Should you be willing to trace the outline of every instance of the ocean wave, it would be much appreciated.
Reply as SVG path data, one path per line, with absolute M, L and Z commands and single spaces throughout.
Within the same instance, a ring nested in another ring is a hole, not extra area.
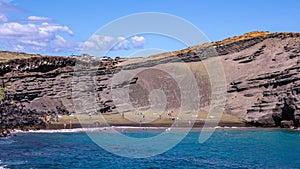
M 11 137 L 2 137 L 4 138 L 0 138 L 0 145 L 6 145 L 11 144 L 17 141 L 12 140 Z M 0 162 L 0 164 L 1 164 L 1 163 Z
M 15 161 L 17 160 L 13 160 L 5 161 L 6 164 L 4 166 L 4 163 L 0 161 L 0 169 L 9 169 L 9 166 L 20 166 L 28 163 L 28 161 L 21 160 Z
M 7 167 L 7 165 L 2 165 L 3 163 L 0 159 L 0 169 L 9 169 L 5 167 Z
M 0 164 L 0 169 L 8 169 L 10 168 L 6 168 L 6 165 L 1 166 Z

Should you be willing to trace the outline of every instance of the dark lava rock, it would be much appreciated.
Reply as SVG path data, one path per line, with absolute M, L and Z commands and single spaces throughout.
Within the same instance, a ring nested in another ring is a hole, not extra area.
M 294 123 L 291 119 L 289 122 L 288 120 L 283 120 L 282 122 L 281 120 L 281 124 L 280 127 L 283 128 L 293 128 L 294 127 Z

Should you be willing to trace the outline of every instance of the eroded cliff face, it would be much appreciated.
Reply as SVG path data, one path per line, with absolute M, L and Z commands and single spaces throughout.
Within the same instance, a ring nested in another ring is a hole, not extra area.
M 298 33 L 279 33 L 275 34 L 267 35 L 264 40 L 244 50 L 221 56 L 222 57 L 228 82 L 228 106 L 232 113 L 243 119 L 248 123 L 258 126 L 279 126 L 286 127 L 292 125 L 284 125 L 287 123 L 297 126 L 299 125 L 299 87 L 300 83 L 299 79 L 300 57 L 300 46 L 299 42 L 300 38 Z
M 52 117 L 55 122 L 56 114 L 69 114 L 74 112 L 74 109 L 72 99 L 72 89 L 74 69 L 76 62 L 76 58 L 66 57 L 40 57 L 33 56 L 25 59 L 18 59 L 0 63 L 1 84 L 1 97 L 3 97 L 0 102 L 1 103 L 0 108 L 0 129 L 12 129 L 16 128 L 23 129 L 29 129 L 44 128 L 46 123 L 45 116 Z M 97 61 L 98 65 L 94 68 L 100 76 L 101 80 L 108 80 L 115 63 L 117 62 L 111 61 Z M 103 109 L 108 109 L 105 100 L 101 104 Z M 107 84 L 101 85 L 101 91 L 106 91 L 105 90 Z M 86 63 L 93 62 L 93 58 L 88 58 Z M 83 77 L 83 80 L 89 79 L 88 75 L 87 77 Z M 85 64 L 83 60 L 81 65 Z M 98 87 L 96 90 L 100 91 Z
M 203 96 L 201 102 L 202 107 L 209 105 L 210 93 L 209 77 L 201 62 L 219 56 L 223 64 L 227 82 L 227 93 L 226 112 L 235 115 L 249 124 L 257 126 L 280 126 L 284 127 L 299 126 L 300 110 L 300 79 L 300 33 L 279 33 L 269 34 L 265 32 L 256 32 L 241 36 L 227 39 L 223 41 L 192 47 L 176 52 L 172 52 L 143 59 L 129 59 L 121 63 L 114 61 L 100 61 L 100 65 L 96 66 L 96 78 L 92 80 L 95 84 L 95 94 L 99 108 L 98 113 L 118 112 L 111 96 L 111 82 L 113 75 L 121 70 L 131 70 L 141 68 L 150 68 L 157 65 L 170 64 L 180 67 L 180 63 L 188 64 L 196 78 L 199 89 Z M 72 89 L 74 70 L 77 58 L 61 57 L 33 57 L 0 63 L 0 70 L 2 85 L 7 95 L 16 107 L 22 107 L 27 110 L 34 110 L 40 112 L 56 112 L 63 108 L 69 112 L 73 112 Z M 136 91 L 131 93 L 131 100 L 135 107 L 146 107 L 150 105 L 148 95 L 153 89 L 161 88 L 171 95 L 167 96 L 168 102 L 167 108 L 172 109 L 180 107 L 180 94 L 178 86 L 173 85 L 172 79 L 163 73 L 154 71 L 146 74 L 137 74 L 134 78 L 128 79 L 120 86 Z M 82 75 L 81 81 L 91 81 L 90 77 Z
M 0 64 L 1 79 L 3 88 L 5 88 L 6 94 L 17 106 L 21 106 L 32 111 L 34 109 L 38 111 L 56 111 L 58 106 L 59 107 L 65 106 L 68 111 L 73 111 L 72 96 L 72 79 L 76 62 L 76 58 L 64 57 L 33 57 L 28 59 L 14 60 Z M 98 65 L 94 68 L 99 78 L 97 81 L 107 81 L 113 72 L 116 62 L 112 61 L 101 61 L 97 60 Z M 101 88 L 100 90 L 98 85 L 96 91 L 103 91 L 103 89 L 107 88 L 107 83 L 101 84 L 97 83 Z M 83 77 L 83 81 L 90 77 Z M 88 59 L 87 63 L 91 61 L 91 59 Z M 84 62 L 79 64 L 84 65 Z
M 219 57 L 222 61 L 227 82 L 227 103 L 226 108 L 227 112 L 233 114 L 251 125 L 269 127 L 279 126 L 284 127 L 299 126 L 299 103 L 300 83 L 299 79 L 300 61 L 300 33 L 279 33 L 269 34 L 266 32 L 255 32 L 227 39 L 223 41 L 192 47 L 184 50 L 153 56 L 151 60 L 131 64 L 132 67 L 153 66 L 157 64 L 161 64 L 173 62 L 178 62 L 178 58 L 186 63 L 198 63 L 214 57 Z M 206 84 L 200 86 L 207 90 Z M 210 78 L 206 74 L 205 78 Z

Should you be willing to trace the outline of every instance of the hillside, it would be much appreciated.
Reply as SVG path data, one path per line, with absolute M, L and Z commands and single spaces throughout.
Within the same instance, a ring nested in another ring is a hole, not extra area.
M 33 57 L 39 57 L 42 55 L 36 54 L 29 54 L 22 52 L 16 52 L 4 51 L 0 51 L 0 62 L 5 62 L 16 59 L 27 59 Z
M 161 65 L 174 67 L 180 70 L 184 64 L 189 66 L 195 76 L 199 90 L 203 97 L 200 104 L 202 111 L 207 111 L 207 107 L 210 103 L 210 80 L 203 63 L 217 57 L 221 59 L 226 77 L 227 95 L 225 116 L 236 117 L 247 124 L 256 126 L 273 127 L 279 126 L 284 127 L 298 126 L 300 117 L 300 104 L 299 100 L 300 86 L 300 43 L 300 33 L 281 33 L 254 32 L 226 39 L 221 41 L 190 47 L 184 50 L 166 53 L 145 58 L 133 59 L 128 59 L 121 63 L 113 61 L 94 61 L 101 65 L 94 65 L 92 70 L 96 70 L 95 91 L 98 107 L 98 113 L 114 114 L 123 112 L 118 112 L 118 105 L 114 104 L 111 94 L 111 81 L 115 74 L 123 70 L 137 70 L 141 68 L 149 68 Z M 4 102 L 18 109 L 20 116 L 13 115 L 13 108 L 8 114 L 2 105 L 1 124 L 7 128 L 30 125 L 34 127 L 35 121 L 29 124 L 20 122 L 12 126 L 11 124 L 33 111 L 40 117 L 45 114 L 52 115 L 57 112 L 61 114 L 75 112 L 72 97 L 72 82 L 74 85 L 74 69 L 84 70 L 85 61 L 79 61 L 75 58 L 63 57 L 47 57 L 9 52 L 0 52 L 0 71 L 2 86 L 6 94 Z M 132 90 L 130 97 L 134 107 L 148 110 L 150 105 L 148 95 L 153 89 L 162 88 L 167 94 L 166 112 L 172 110 L 176 111 L 180 106 L 180 92 L 178 87 L 174 86 L 171 78 L 161 72 L 153 70 L 145 74 L 138 74 L 134 79 L 128 79 L 123 87 Z M 81 74 L 80 80 L 84 82 L 91 81 L 90 77 Z M 6 121 L 9 116 L 11 122 Z M 75 67 L 76 62 L 80 66 Z M 200 123 L 202 119 L 196 119 Z M 178 77 L 183 76 L 178 73 Z
M 219 56 L 223 64 L 227 82 L 227 109 L 228 113 L 235 115 L 247 123 L 256 126 L 266 126 L 270 127 L 279 126 L 290 126 L 294 123 L 299 123 L 298 120 L 300 118 L 299 105 L 299 98 L 300 88 L 299 80 L 300 56 L 299 33 L 274 33 L 270 34 L 267 32 L 252 32 L 244 35 L 226 39 L 225 40 L 188 48 L 180 51 L 167 53 L 150 57 L 150 61 L 140 61 L 134 64 L 136 68 L 140 66 L 152 66 L 163 63 L 172 62 L 172 58 L 179 58 L 187 63 L 191 63 L 195 64 L 210 58 Z M 211 50 L 212 47 L 216 52 L 206 52 Z

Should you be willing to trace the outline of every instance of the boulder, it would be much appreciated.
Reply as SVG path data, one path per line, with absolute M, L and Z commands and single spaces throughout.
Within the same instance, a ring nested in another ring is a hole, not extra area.
M 282 121 L 281 122 L 281 126 L 279 127 L 284 128 L 294 128 L 294 124 L 292 120 L 287 121 L 289 120 L 284 120 Z
M 296 127 L 300 127 L 300 110 L 296 110 L 294 113 L 294 124 Z

